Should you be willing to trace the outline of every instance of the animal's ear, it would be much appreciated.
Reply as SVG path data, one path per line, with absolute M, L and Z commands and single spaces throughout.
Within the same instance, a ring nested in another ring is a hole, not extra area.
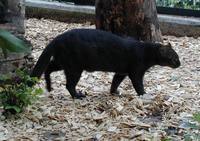
M 172 47 L 171 43 L 170 42 L 165 46 L 168 47 Z

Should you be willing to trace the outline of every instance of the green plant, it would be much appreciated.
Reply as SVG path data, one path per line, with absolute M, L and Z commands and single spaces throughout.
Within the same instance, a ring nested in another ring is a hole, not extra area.
M 31 78 L 25 71 L 17 70 L 12 74 L 0 75 L 0 107 L 3 107 L 5 113 L 9 112 L 13 114 L 21 112 L 25 107 L 31 104 L 32 104 L 32 102 L 38 98 L 38 95 L 42 93 L 42 89 L 38 88 L 30 87 L 33 86 L 38 80 L 35 78 Z M 28 52 L 30 51 L 30 49 L 24 42 L 13 35 L 7 31 L 0 29 L 0 49 L 2 49 L 2 51 L 6 59 L 8 51 L 9 52 L 13 52 L 17 53 Z
M 193 114 L 193 120 L 192 122 L 188 122 L 188 128 L 187 132 L 184 136 L 185 141 L 189 141 L 198 140 L 196 141 L 200 140 L 200 112 L 198 113 Z
M 162 141 L 171 141 L 171 139 L 167 137 L 166 137 L 162 139 L 160 140 Z
M 199 1 L 187 0 L 156 0 L 156 2 L 158 6 L 171 7 L 180 8 L 187 9 L 200 10 L 200 3 Z
M 4 56 L 7 57 L 7 53 L 10 52 L 14 52 L 18 53 L 25 52 L 29 52 L 30 50 L 30 49 L 24 42 L 13 35 L 7 31 L 5 30 L 0 29 L 0 49 L 2 49 Z
M 9 112 L 13 114 L 15 114 L 23 111 L 24 108 L 29 105 L 39 97 L 37 96 L 43 92 L 41 88 L 30 87 L 38 81 L 36 78 L 31 78 L 25 71 L 17 70 L 14 73 L 1 76 L 0 77 L 0 105 L 2 108 L 2 105 L 5 112 L 5 113 Z

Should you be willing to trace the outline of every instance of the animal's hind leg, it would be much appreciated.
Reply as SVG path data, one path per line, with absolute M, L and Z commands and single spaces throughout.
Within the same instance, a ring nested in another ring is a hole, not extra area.
M 54 62 L 56 61 L 51 61 L 45 71 L 45 75 L 44 75 L 46 83 L 46 87 L 49 92 L 52 90 L 51 85 L 51 81 L 50 74 L 55 71 L 57 71 L 63 69 Z
M 81 76 L 82 71 L 78 72 L 69 71 L 65 71 L 65 73 L 67 80 L 66 87 L 70 94 L 71 94 L 72 98 L 82 99 L 82 98 L 86 96 L 80 92 L 77 93 L 76 89 L 75 88 Z
M 111 94 L 119 94 L 119 91 L 118 93 L 117 89 L 120 84 L 124 79 L 126 76 L 127 75 L 119 74 L 116 73 L 113 78 L 110 91 Z

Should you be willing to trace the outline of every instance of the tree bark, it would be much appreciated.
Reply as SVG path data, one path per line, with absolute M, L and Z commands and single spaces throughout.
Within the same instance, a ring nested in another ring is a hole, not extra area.
M 8 8 L 8 2 L 5 0 L 0 0 L 0 23 L 4 23 L 7 21 L 5 19 Z
M 25 0 L 8 0 L 8 5 L 10 12 L 8 17 L 10 18 L 9 20 L 15 25 L 18 32 L 24 32 L 24 28 L 25 12 Z
M 4 18 L 3 23 L 0 23 L 0 29 L 8 30 L 17 36 L 23 39 L 23 37 L 21 33 L 24 33 L 24 28 L 25 10 L 25 0 L 0 0 L 0 1 L 4 1 L 6 7 L 4 7 L 3 10 L 5 10 L 5 8 L 7 8 L 5 13 L 2 13 L 2 15 Z M 25 63 L 25 65 L 28 63 L 26 59 L 24 59 L 24 56 L 27 56 L 27 54 L 21 53 L 8 53 L 8 58 L 5 59 L 2 53 L 1 48 L 0 50 L 0 74 L 4 74 L 10 72 L 14 70 L 16 70 L 16 68 L 21 68 Z M 0 11 L 1 12 L 1 9 Z
M 155 0 L 96 0 L 95 7 L 96 5 L 96 28 L 108 31 L 110 31 L 121 36 L 130 36 L 135 38 L 136 39 L 145 41 L 158 42 L 162 42 L 162 37 L 158 22 L 157 15 Z
M 20 33 L 24 33 L 24 28 L 25 10 L 25 0 L 0 0 L 0 18 L 1 16 L 0 23 L 0 27 L 1 29 L 5 29 L 11 31 Z

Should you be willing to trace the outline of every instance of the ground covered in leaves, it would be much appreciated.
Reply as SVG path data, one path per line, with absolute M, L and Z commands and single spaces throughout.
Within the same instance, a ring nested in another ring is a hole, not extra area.
M 171 69 L 167 67 L 161 67 L 157 66 L 150 69 L 146 74 L 144 83 L 146 91 L 149 94 L 143 97 L 138 97 L 135 92 L 128 78 L 120 85 L 121 96 L 113 96 L 109 94 L 109 90 L 111 83 L 113 73 L 108 73 L 98 72 L 90 73 L 84 72 L 76 89 L 87 92 L 87 97 L 82 100 L 73 100 L 65 88 L 65 79 L 62 72 L 53 73 L 52 80 L 54 89 L 51 93 L 45 92 L 36 103 L 26 109 L 26 111 L 18 116 L 7 119 L 2 115 L 0 119 L 0 140 L 15 140 L 19 139 L 30 140 L 82 140 L 86 141 L 107 140 L 166 140 L 170 138 L 173 140 L 183 140 L 185 134 L 189 132 L 186 126 L 192 116 L 192 114 L 199 111 L 200 107 L 200 38 L 164 36 L 165 42 L 170 42 L 179 55 L 182 65 L 177 69 Z M 48 20 L 28 19 L 26 22 L 26 32 L 25 36 L 27 40 L 31 41 L 33 48 L 33 55 L 36 61 L 45 46 L 57 35 L 73 28 L 95 28 L 89 23 L 80 24 L 70 23 L 63 23 L 56 21 Z M 44 80 L 38 85 L 45 88 Z

